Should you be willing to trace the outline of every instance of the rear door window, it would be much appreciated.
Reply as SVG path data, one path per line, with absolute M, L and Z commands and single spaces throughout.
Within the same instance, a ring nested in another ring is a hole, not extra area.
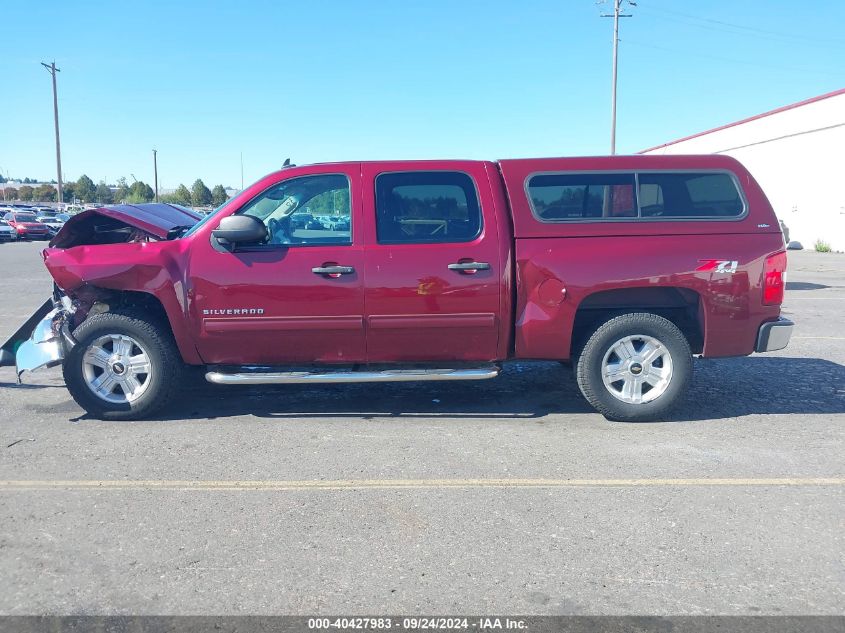
M 471 176 L 461 172 L 438 171 L 424 172 L 381 173 L 376 179 L 377 242 L 385 244 L 418 243 L 451 243 L 472 241 L 480 234 L 482 225 L 481 211 L 475 186 Z
M 632 218 L 637 217 L 637 205 L 635 197 L 635 177 L 633 173 L 625 174 L 606 173 L 594 174 L 541 174 L 530 177 L 527 187 L 532 210 L 538 219 L 545 222 L 588 220 L 606 220 Z
M 675 219 L 694 218 L 735 218 L 741 216 L 746 209 L 735 180 L 727 173 L 676 173 L 657 172 L 639 174 L 639 201 L 642 217 Z

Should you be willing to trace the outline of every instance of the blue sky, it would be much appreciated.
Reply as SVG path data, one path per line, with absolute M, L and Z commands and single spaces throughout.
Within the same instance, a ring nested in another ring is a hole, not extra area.
M 5 86 L 0 104 L 0 174 L 22 177 L 55 177 L 50 77 L 38 62 L 57 60 L 64 171 L 68 180 L 84 174 L 113 183 L 120 176 L 152 182 L 151 148 L 158 149 L 160 187 L 168 188 L 202 177 L 208 185 L 240 186 L 240 155 L 243 151 L 246 184 L 279 167 L 287 156 L 297 163 L 384 158 L 496 158 L 536 156 L 600 154 L 608 152 L 612 21 L 598 16 L 611 8 L 588 0 L 469 0 L 210 2 L 16 2 L 5 4 L 1 71 Z M 641 0 L 621 26 L 618 134 L 619 153 L 631 152 L 845 86 L 845 3 L 822 0 L 816 2 L 713 0 L 698 2 Z

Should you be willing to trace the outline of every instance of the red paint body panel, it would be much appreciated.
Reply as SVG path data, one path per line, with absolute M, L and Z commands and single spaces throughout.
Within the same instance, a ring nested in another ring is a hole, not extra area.
M 779 306 L 762 305 L 762 283 L 765 258 L 783 249 L 783 241 L 772 209 L 757 183 L 737 161 L 723 156 L 625 156 L 508 160 L 497 163 L 477 161 L 404 161 L 312 165 L 285 169 L 268 176 L 246 189 L 188 237 L 171 240 L 53 248 L 45 251 L 45 261 L 59 286 L 73 296 L 86 288 L 143 292 L 156 297 L 165 309 L 182 356 L 189 364 L 381 363 L 491 361 L 519 358 L 569 359 L 578 309 L 605 290 L 672 288 L 698 300 L 705 357 L 751 354 L 760 324 L 778 318 Z M 533 172 L 663 170 L 729 170 L 741 185 L 748 208 L 747 216 L 737 220 L 666 220 L 542 223 L 533 216 L 525 191 L 526 180 Z M 226 252 L 212 245 L 211 233 L 222 217 L 236 213 L 262 191 L 282 181 L 304 175 L 345 173 L 351 184 L 352 244 L 293 246 L 271 250 Z M 428 244 L 378 244 L 375 222 L 375 178 L 383 172 L 412 171 L 463 171 L 476 183 L 483 219 L 483 232 L 472 242 Z M 96 210 L 163 239 L 179 217 Z M 354 273 L 333 278 L 313 273 L 311 268 L 331 264 L 354 267 Z M 449 264 L 470 260 L 489 263 L 491 268 L 468 274 L 448 269 Z M 713 269 L 712 260 L 738 262 L 730 274 Z
M 143 242 L 88 246 L 79 246 L 68 249 L 47 248 L 44 252 L 45 264 L 60 288 L 72 295 L 84 287 L 147 293 L 158 299 L 166 313 L 178 347 L 184 361 L 190 364 L 203 364 L 194 344 L 194 338 L 189 329 L 186 286 L 184 277 L 189 241 L 175 240 L 166 242 Z
M 351 183 L 352 245 L 293 246 L 269 251 L 224 253 L 211 247 L 211 232 L 218 222 L 210 222 L 186 240 L 192 243 L 187 263 L 190 302 L 188 319 L 200 354 L 207 364 L 358 363 L 367 360 L 364 321 L 364 242 L 360 163 L 291 168 L 275 173 L 249 188 L 224 210 L 221 216 L 234 212 L 264 190 L 286 179 L 313 174 L 345 174 Z M 328 264 L 354 267 L 356 273 L 335 278 L 312 273 L 312 268 Z M 264 313 L 227 319 L 222 328 L 213 310 L 261 309 Z
M 499 355 L 501 277 L 500 244 L 502 239 L 510 240 L 508 232 L 500 236 L 496 212 L 487 179 L 486 164 L 474 161 L 419 161 L 410 164 L 382 163 L 367 163 L 363 165 L 366 262 L 365 313 L 367 325 L 367 361 L 372 362 L 458 361 L 494 361 Z M 468 174 L 477 185 L 483 221 L 482 234 L 472 242 L 427 244 L 378 244 L 375 223 L 375 179 L 379 174 L 409 169 L 424 171 L 459 171 Z M 492 268 L 468 274 L 448 269 L 448 265 L 463 261 L 488 262 Z
M 516 264 L 519 278 L 516 323 L 516 356 L 522 358 L 566 359 L 570 357 L 571 334 L 576 312 L 583 301 L 592 294 L 606 290 L 633 288 L 666 287 L 687 289 L 696 292 L 703 306 L 705 335 L 704 356 L 727 356 L 746 355 L 752 352 L 760 323 L 778 318 L 779 306 L 762 306 L 762 276 L 765 257 L 783 247 L 779 237 L 767 234 L 752 243 L 743 235 L 611 237 L 533 239 L 517 240 Z M 701 252 L 713 253 L 719 259 L 739 260 L 738 271 L 731 275 L 713 272 L 695 271 Z M 566 298 L 559 304 L 549 305 L 540 292 L 548 280 L 557 280 L 566 290 Z

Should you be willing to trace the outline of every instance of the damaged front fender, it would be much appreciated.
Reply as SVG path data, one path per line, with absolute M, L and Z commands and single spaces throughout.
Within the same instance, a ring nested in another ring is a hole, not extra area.
M 188 363 L 202 364 L 186 322 L 188 296 L 184 282 L 188 241 L 176 239 L 202 217 L 189 209 L 165 204 L 121 205 L 87 210 L 70 218 L 42 253 L 46 267 L 55 281 L 56 290 L 52 301 L 47 301 L 0 349 L 0 366 L 16 365 L 19 373 L 60 364 L 74 342 L 70 332 L 90 315 L 96 313 L 98 303 L 141 305 L 158 313 L 159 306 L 164 311 L 183 359 Z

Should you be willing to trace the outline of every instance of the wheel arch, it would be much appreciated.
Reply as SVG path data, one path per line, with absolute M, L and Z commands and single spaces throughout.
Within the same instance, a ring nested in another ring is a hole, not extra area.
M 84 308 L 83 317 L 75 325 L 79 325 L 91 311 L 113 311 L 117 308 L 134 308 L 167 326 L 169 333 L 173 338 L 184 364 L 203 364 L 186 329 L 181 307 L 175 296 L 170 297 L 143 290 L 135 290 L 111 289 L 93 285 L 87 285 L 72 293 Z M 98 304 L 104 304 L 98 308 Z
M 594 330 L 603 323 L 616 316 L 633 312 L 649 312 L 663 317 L 675 324 L 685 336 L 694 354 L 701 353 L 704 345 L 705 329 L 705 320 L 702 296 L 697 292 L 689 288 L 673 286 L 663 286 L 655 287 L 644 286 L 601 290 L 591 293 L 582 299 L 575 312 L 571 340 L 571 356 L 576 357 Z

